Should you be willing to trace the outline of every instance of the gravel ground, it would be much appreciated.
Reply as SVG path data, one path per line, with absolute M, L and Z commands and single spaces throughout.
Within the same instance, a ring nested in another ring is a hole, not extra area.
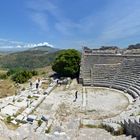
M 87 114 L 89 114 L 91 118 L 96 119 L 101 119 L 109 117 L 112 117 L 119 114 L 124 110 L 126 109 L 129 104 L 128 98 L 121 93 L 116 90 L 111 90 L 107 88 L 86 88 L 87 94 L 87 107 L 86 105 Z

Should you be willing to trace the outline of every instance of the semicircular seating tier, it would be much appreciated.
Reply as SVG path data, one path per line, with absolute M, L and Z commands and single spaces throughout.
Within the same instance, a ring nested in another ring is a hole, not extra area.
M 93 53 L 93 54 L 84 52 L 82 55 L 79 80 L 84 86 L 100 86 L 118 89 L 118 90 L 122 90 L 130 94 L 133 98 L 138 98 L 136 97 L 140 96 L 140 55 L 127 55 L 107 54 L 97 54 Z

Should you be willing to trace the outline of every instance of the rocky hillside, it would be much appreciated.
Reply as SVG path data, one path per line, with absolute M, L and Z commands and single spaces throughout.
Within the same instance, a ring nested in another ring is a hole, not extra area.
M 33 68 L 37 68 L 47 66 L 51 64 L 54 60 L 56 56 L 61 50 L 55 49 L 57 48 L 53 48 L 46 46 L 40 46 L 33 48 L 25 51 L 13 53 L 5 55 L 2 55 L 0 58 L 0 67 L 9 68 L 19 67 L 32 69 Z

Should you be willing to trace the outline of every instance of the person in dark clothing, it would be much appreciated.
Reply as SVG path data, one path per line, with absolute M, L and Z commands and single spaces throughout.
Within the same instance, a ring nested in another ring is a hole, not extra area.
M 76 91 L 75 94 L 75 100 L 74 98 L 73 102 L 77 102 L 76 101 L 78 97 L 78 91 Z
M 30 86 L 32 89 L 32 82 L 30 80 Z
M 76 91 L 75 94 L 75 101 L 78 97 L 78 91 Z
M 38 81 L 36 84 L 36 89 L 38 89 L 39 85 Z

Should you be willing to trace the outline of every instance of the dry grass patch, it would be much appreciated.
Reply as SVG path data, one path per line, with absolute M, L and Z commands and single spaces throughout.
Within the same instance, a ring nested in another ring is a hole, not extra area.
M 47 89 L 49 84 L 49 81 L 48 83 L 46 82 L 42 82 L 41 87 L 43 89 Z
M 50 75 L 54 73 L 51 67 L 52 66 L 46 66 L 48 67 L 39 68 L 35 69 L 38 71 L 39 75 Z
M 5 122 L 5 126 L 6 125 L 8 129 L 12 130 L 16 130 L 19 126 L 12 123 L 9 123 Z
M 6 74 L 8 72 L 6 70 L 0 69 L 0 74 Z
M 0 83 L 0 98 L 7 97 L 8 96 L 15 95 L 16 91 L 17 93 L 17 88 L 14 86 L 14 82 L 10 81 L 12 80 L 7 79 L 5 80 L 1 80 Z

